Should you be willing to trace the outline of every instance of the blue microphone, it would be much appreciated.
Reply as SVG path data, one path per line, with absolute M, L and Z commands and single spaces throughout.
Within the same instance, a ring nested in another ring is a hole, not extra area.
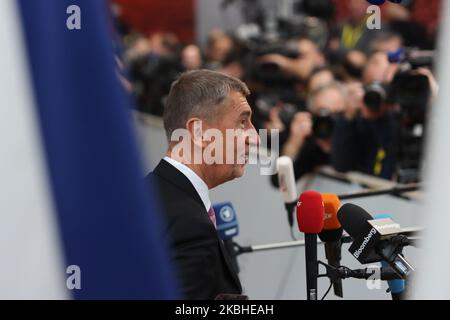
M 236 252 L 234 244 L 232 238 L 236 237 L 239 233 L 239 229 L 237 217 L 235 210 L 231 202 L 221 202 L 223 203 L 214 204 L 213 207 L 216 217 L 216 221 L 217 231 L 220 239 L 222 240 L 226 250 L 231 257 L 231 263 L 233 267 L 238 274 L 239 268 L 237 261 Z
M 214 204 L 213 207 L 215 212 L 217 229 L 219 236 L 223 241 L 231 239 L 239 234 L 239 228 L 236 214 L 233 205 L 229 202 L 221 202 L 223 203 Z
M 403 279 L 397 279 L 395 280 L 391 280 L 387 281 L 391 294 L 393 300 L 402 300 L 403 298 L 404 293 L 405 289 L 405 280 Z M 374 216 L 375 219 L 393 219 L 391 218 L 393 217 L 388 214 L 379 214 Z M 382 268 L 389 268 L 389 264 L 384 261 L 381 262 Z

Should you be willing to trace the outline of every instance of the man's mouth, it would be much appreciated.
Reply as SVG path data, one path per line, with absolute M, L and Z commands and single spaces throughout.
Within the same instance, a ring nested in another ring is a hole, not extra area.
M 244 165 L 248 163 L 249 161 L 249 154 L 246 153 L 246 154 L 241 155 L 239 158 L 238 164 Z

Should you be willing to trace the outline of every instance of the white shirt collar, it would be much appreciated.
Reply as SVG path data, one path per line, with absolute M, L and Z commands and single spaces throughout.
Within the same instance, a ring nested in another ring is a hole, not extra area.
M 211 202 L 209 196 L 209 191 L 208 187 L 204 181 L 191 169 L 178 161 L 171 158 L 165 155 L 164 160 L 165 160 L 185 175 L 192 184 L 199 195 L 205 207 L 206 211 L 210 211 L 209 210 L 211 206 Z

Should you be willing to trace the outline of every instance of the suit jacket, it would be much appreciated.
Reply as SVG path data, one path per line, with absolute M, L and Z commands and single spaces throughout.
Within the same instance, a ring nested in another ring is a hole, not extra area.
M 239 279 L 231 264 L 230 259 L 222 242 L 218 237 L 217 231 L 209 218 L 203 203 L 194 187 L 186 176 L 165 160 L 161 160 L 159 164 L 147 178 L 149 183 L 153 183 L 159 192 L 162 201 L 165 225 L 165 234 L 171 250 L 171 260 L 176 269 L 181 297 L 189 299 L 214 299 L 219 294 L 242 294 L 242 289 Z

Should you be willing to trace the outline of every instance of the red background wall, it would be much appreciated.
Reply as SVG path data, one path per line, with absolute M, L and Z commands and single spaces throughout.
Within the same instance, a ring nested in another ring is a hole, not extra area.
M 194 0 L 111 0 L 117 3 L 122 7 L 124 22 L 144 33 L 149 33 L 157 31 L 169 31 L 173 32 L 184 42 L 191 42 L 195 41 L 195 10 Z M 438 24 L 442 0 L 416 0 L 413 10 L 413 18 L 417 21 L 423 23 L 427 28 L 430 33 L 436 31 Z M 344 17 L 346 12 L 347 0 L 334 0 L 337 7 L 337 19 Z
M 423 24 L 427 28 L 428 32 L 432 33 L 436 31 L 438 26 L 442 0 L 415 0 L 412 15 L 414 20 Z M 343 0 L 334 0 L 337 8 L 337 18 L 338 20 L 343 17 L 345 17 L 347 5 L 347 1 Z
M 122 10 L 123 21 L 129 25 L 144 33 L 150 33 L 158 31 L 169 31 L 173 32 L 184 42 L 191 42 L 195 40 L 195 27 L 194 0 L 112 0 L 121 6 Z

